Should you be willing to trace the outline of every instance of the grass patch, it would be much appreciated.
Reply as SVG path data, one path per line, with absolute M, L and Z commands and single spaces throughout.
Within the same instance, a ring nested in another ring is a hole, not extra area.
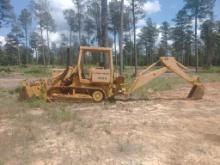
M 21 90 L 21 87 L 15 87 L 17 88 L 8 90 L 8 93 L 12 95 L 15 94 L 19 94 Z
M 21 71 L 22 72 L 25 74 L 35 76 L 46 76 L 51 74 L 49 73 L 51 73 L 49 68 L 44 67 L 40 66 L 31 66 L 33 67 L 22 68 Z
M 174 75 L 166 77 L 165 76 L 157 78 L 151 81 L 145 85 L 141 88 L 136 91 L 135 90 L 135 95 L 137 95 L 143 97 L 149 96 L 148 95 L 148 94 L 153 92 L 169 90 L 173 89 L 179 85 L 184 84 L 185 82 L 185 81 L 177 76 L 172 76 Z M 129 81 L 129 85 L 132 81 L 132 80 L 130 77 Z
M 0 67 L 0 77 L 5 77 L 9 74 L 13 72 L 11 68 L 9 67 Z
M 0 160 L 0 165 L 4 165 L 4 162 Z
M 36 77 L 45 76 L 49 76 L 51 73 L 52 68 L 51 67 L 47 67 L 40 65 L 22 65 L 20 66 L 12 66 L 4 67 L 0 67 L 0 74 L 2 77 L 14 72 L 15 73 L 19 73 L 29 76 L 38 76 Z
M 117 148 L 118 152 L 124 154 L 129 155 L 135 153 L 139 153 L 141 152 L 143 148 L 143 144 L 139 144 L 131 143 L 129 139 L 129 138 L 126 137 L 126 138 L 121 137 L 116 139 Z
M 148 96 L 148 94 L 153 92 L 158 91 L 170 90 L 175 88 L 180 85 L 185 84 L 187 84 L 187 82 L 183 79 L 179 77 L 174 73 L 175 74 L 166 75 L 164 75 L 151 81 L 135 92 L 135 95 L 146 97 L 144 96 Z M 200 77 L 202 82 L 204 83 L 211 82 L 220 82 L 220 67 L 211 67 L 209 69 L 198 73 L 186 73 L 190 76 L 195 75 L 193 76 L 198 76 Z M 134 70 L 132 68 L 126 67 L 125 72 L 124 70 L 124 75 L 126 79 L 126 81 L 128 85 L 132 83 L 134 79 L 133 74 Z
M 40 98 L 31 98 L 33 99 L 29 99 L 26 101 L 24 102 L 27 102 L 30 108 L 37 108 L 41 107 L 46 104 L 47 104 L 46 101 Z
M 200 77 L 203 82 L 219 82 L 220 80 L 220 73 L 205 73 L 204 72 L 196 74 L 196 75 L 200 76 Z
M 60 123 L 64 122 L 68 122 L 69 121 L 74 120 L 74 118 L 78 118 L 77 117 L 76 113 L 71 113 L 71 112 L 67 110 L 66 111 L 64 107 L 60 107 L 57 109 L 51 110 L 48 112 L 48 116 L 51 121 Z
M 12 71 L 10 67 L 1 67 L 0 70 L 0 72 L 11 73 Z
M 128 139 L 125 140 L 125 141 L 117 139 L 117 143 L 116 141 L 118 147 L 118 151 L 122 153 L 128 153 L 129 149 L 129 143 L 130 143 Z
M 143 87 L 139 89 L 135 92 L 138 95 L 143 96 L 147 96 L 149 93 L 159 91 L 170 90 L 175 88 L 180 85 L 185 84 L 187 84 L 187 82 L 183 79 L 177 76 L 173 75 L 168 77 L 163 76 L 151 81 Z M 206 73 L 200 72 L 202 73 L 196 73 L 194 74 L 190 73 L 188 74 L 198 76 L 200 77 L 202 82 L 204 83 L 213 82 L 220 82 L 220 74 L 218 73 Z
M 161 77 L 154 80 L 148 83 L 146 88 L 151 89 L 155 91 L 165 90 L 169 90 L 172 89 L 178 85 L 185 83 L 183 82 L 185 81 L 180 78 L 176 76 L 171 76 L 173 77 Z
M 211 66 L 213 67 L 206 68 L 205 67 L 203 72 L 208 73 L 220 73 L 220 67 L 216 66 Z

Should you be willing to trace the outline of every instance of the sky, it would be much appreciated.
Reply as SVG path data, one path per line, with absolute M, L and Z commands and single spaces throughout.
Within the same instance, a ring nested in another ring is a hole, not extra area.
M 154 22 L 159 26 L 163 21 L 167 21 L 171 23 L 172 25 L 172 20 L 176 15 L 179 10 L 184 6 L 184 0 L 150 0 L 145 4 L 144 9 L 146 13 L 146 17 L 151 17 L 153 21 Z M 63 16 L 63 10 L 71 8 L 75 8 L 72 2 L 72 0 L 49 0 L 51 8 L 51 11 L 52 15 L 55 20 L 57 27 L 57 32 L 52 34 L 51 35 L 52 41 L 58 41 L 60 38 L 60 34 L 68 31 L 68 26 Z M 17 16 L 18 16 L 23 8 L 27 8 L 29 4 L 29 0 L 12 0 L 12 5 L 14 6 L 14 10 Z M 216 0 L 215 11 L 215 18 L 216 20 L 220 20 L 220 0 Z M 5 39 L 4 38 L 10 30 L 9 28 L 3 28 L 1 29 L 0 30 L 0 41 Z M 145 24 L 146 19 L 143 19 L 138 22 L 138 31 L 139 33 L 141 27 Z

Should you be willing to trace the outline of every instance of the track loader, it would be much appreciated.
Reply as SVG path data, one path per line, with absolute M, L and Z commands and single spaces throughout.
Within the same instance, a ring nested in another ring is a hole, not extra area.
M 160 76 L 168 71 L 174 72 L 179 76 L 191 84 L 192 84 L 192 88 L 188 94 L 188 98 L 193 99 L 201 99 L 204 94 L 204 87 L 199 78 L 199 77 L 190 76 L 185 72 L 187 68 L 177 61 L 176 61 L 174 57 L 161 57 L 159 61 L 155 63 L 138 73 L 138 74 L 131 85 L 125 85 L 124 77 L 114 72 L 113 57 L 111 48 L 93 47 L 80 47 L 77 66 L 74 67 L 70 66 L 65 69 L 66 70 L 60 69 L 53 70 L 52 77 L 47 80 L 27 81 L 27 80 L 23 82 L 22 89 L 20 95 L 23 99 L 26 99 L 34 97 L 42 97 L 49 101 L 62 100 L 78 100 L 82 101 L 87 100 L 92 100 L 96 102 L 100 102 L 106 99 L 112 98 L 117 95 L 122 95 L 129 96 L 138 89 L 142 87 L 152 80 Z M 152 69 L 160 63 L 162 67 L 159 69 Z M 97 63 L 94 62 L 95 59 Z

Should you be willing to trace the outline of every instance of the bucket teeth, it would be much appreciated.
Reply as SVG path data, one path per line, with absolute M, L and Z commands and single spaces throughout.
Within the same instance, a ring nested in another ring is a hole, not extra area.
M 198 87 L 198 85 L 194 85 L 191 90 L 189 94 L 188 93 L 188 98 L 196 100 L 201 99 L 203 98 L 204 94 L 204 86 L 203 85 L 199 85 Z

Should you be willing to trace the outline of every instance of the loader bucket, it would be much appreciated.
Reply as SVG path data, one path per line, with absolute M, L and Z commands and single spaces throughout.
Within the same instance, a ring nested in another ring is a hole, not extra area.
M 25 81 L 22 83 L 22 87 L 20 93 L 20 99 L 23 100 L 24 100 L 36 97 L 46 98 L 46 93 L 47 85 L 46 81 L 40 80 L 39 81 L 31 82 Z
M 188 98 L 191 99 L 195 100 L 202 99 L 204 95 L 204 86 L 202 85 L 194 85 L 191 90 L 189 94 L 188 93 Z

